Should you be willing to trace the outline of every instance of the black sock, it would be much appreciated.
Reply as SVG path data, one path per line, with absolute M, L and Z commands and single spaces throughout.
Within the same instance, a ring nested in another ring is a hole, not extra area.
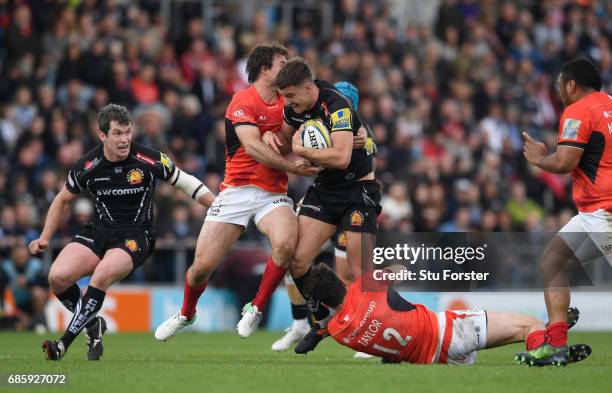
M 291 303 L 291 310 L 293 319 L 296 320 L 304 319 L 308 317 L 308 309 L 306 304 L 295 304 Z
M 89 286 L 86 292 L 78 303 L 73 317 L 64 334 L 61 339 L 66 349 L 67 349 L 78 334 L 87 324 L 95 319 L 95 317 L 101 308 L 105 297 L 105 292 L 92 286 Z
M 299 292 L 304 296 L 304 290 L 303 288 L 305 284 L 307 278 L 310 274 L 311 272 L 311 268 L 309 268 L 307 272 L 303 275 L 299 277 L 292 277 L 295 284 Z
M 65 291 L 60 294 L 55 295 L 60 301 L 67 309 L 73 313 L 78 302 L 81 296 L 81 291 L 77 284 L 75 283 Z
M 76 283 L 75 283 L 64 292 L 56 295 L 56 296 L 64 306 L 70 311 L 74 313 L 76 307 L 81 297 L 81 293 L 80 289 Z M 85 327 L 89 327 L 96 323 L 96 319 L 94 317 Z
M 293 277 L 294 282 L 297 288 L 300 292 L 306 301 L 307 306 L 313 317 L 315 321 L 321 321 L 328 317 L 330 314 L 328 309 L 322 305 L 319 301 L 304 293 L 303 288 L 307 278 L 311 272 L 311 267 L 303 276 L 297 278 Z

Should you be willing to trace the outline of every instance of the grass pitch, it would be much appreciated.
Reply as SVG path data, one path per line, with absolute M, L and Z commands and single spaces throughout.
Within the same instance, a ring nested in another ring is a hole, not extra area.
M 477 364 L 472 366 L 451 366 L 381 365 L 378 360 L 353 360 L 351 351 L 327 338 L 311 355 L 299 356 L 292 352 L 274 353 L 268 348 L 282 333 L 260 332 L 245 340 L 232 333 L 183 333 L 165 343 L 156 342 L 152 334 L 109 334 L 105 336 L 105 354 L 100 362 L 86 361 L 86 348 L 83 337 L 78 337 L 63 360 L 58 362 L 45 361 L 40 345 L 46 337 L 27 333 L 11 333 L 1 332 L 0 337 L 0 374 L 15 373 L 68 373 L 69 385 L 60 387 L 8 387 L 0 384 L 0 392 L 128 392 L 132 393 L 159 392 L 263 392 L 338 392 L 342 393 L 365 392 L 413 392 L 417 393 L 438 392 L 450 393 L 473 392 L 556 392 L 612 392 L 612 333 L 570 333 L 571 343 L 589 343 L 593 348 L 593 354 L 585 361 L 562 368 L 531 368 L 513 364 L 514 353 L 524 348 L 519 344 L 480 352 Z

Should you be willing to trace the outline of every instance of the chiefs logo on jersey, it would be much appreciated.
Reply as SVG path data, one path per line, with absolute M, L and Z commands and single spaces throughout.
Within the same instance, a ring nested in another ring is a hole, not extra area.
M 127 175 L 127 180 L 130 185 L 136 185 L 141 184 L 143 180 L 144 174 L 140 169 L 136 168 L 129 171 Z
M 138 250 L 138 244 L 136 240 L 132 239 L 128 239 L 125 241 L 125 245 L 130 251 L 135 252 Z

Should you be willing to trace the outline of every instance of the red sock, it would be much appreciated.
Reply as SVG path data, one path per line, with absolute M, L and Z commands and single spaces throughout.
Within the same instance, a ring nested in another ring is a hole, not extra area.
M 546 333 L 547 337 L 546 342 L 552 345 L 557 347 L 567 345 L 567 340 L 568 326 L 567 322 L 559 322 L 548 325 Z
M 286 273 L 287 269 L 278 267 L 273 261 L 272 257 L 270 256 L 267 261 L 262 280 L 260 284 L 258 292 L 255 298 L 251 303 L 256 306 L 260 312 L 264 310 L 273 293 L 280 283 Z
M 188 320 L 192 319 L 196 312 L 196 306 L 199 298 L 206 288 L 207 282 L 200 286 L 193 287 L 189 285 L 186 273 L 185 277 L 184 290 L 183 304 L 181 310 L 181 315 L 185 316 Z
M 527 351 L 530 351 L 534 349 L 539 347 L 545 343 L 546 339 L 546 330 L 538 330 L 530 333 L 527 337 L 525 342 Z

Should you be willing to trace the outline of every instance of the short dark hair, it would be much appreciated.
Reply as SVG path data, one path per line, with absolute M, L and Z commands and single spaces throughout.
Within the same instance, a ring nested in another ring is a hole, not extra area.
M 292 86 L 297 86 L 306 81 L 313 81 L 313 74 L 309 65 L 304 59 L 298 57 L 290 60 L 286 64 L 277 75 L 276 82 L 277 88 L 282 89 Z
M 342 303 L 346 294 L 346 289 L 343 283 L 331 269 L 326 265 L 322 263 L 311 269 L 310 274 L 308 275 L 304 284 L 304 290 L 305 294 L 331 307 L 336 307 Z
M 248 56 L 246 70 L 248 77 L 248 82 L 251 83 L 255 82 L 260 76 L 262 69 L 270 69 L 273 65 L 274 57 L 278 55 L 287 57 L 289 54 L 288 49 L 279 43 L 265 43 L 263 44 L 259 44 L 252 49 Z
M 602 87 L 602 78 L 596 66 L 587 58 L 581 57 L 569 61 L 562 66 L 561 71 L 561 77 L 563 82 L 574 80 L 578 86 L 592 89 L 598 91 L 600 91 Z
M 98 114 L 98 126 L 100 130 L 106 135 L 110 129 L 110 125 L 113 120 L 121 125 L 128 125 L 133 123 L 132 118 L 130 113 L 126 107 L 115 104 L 108 104 L 101 109 Z

